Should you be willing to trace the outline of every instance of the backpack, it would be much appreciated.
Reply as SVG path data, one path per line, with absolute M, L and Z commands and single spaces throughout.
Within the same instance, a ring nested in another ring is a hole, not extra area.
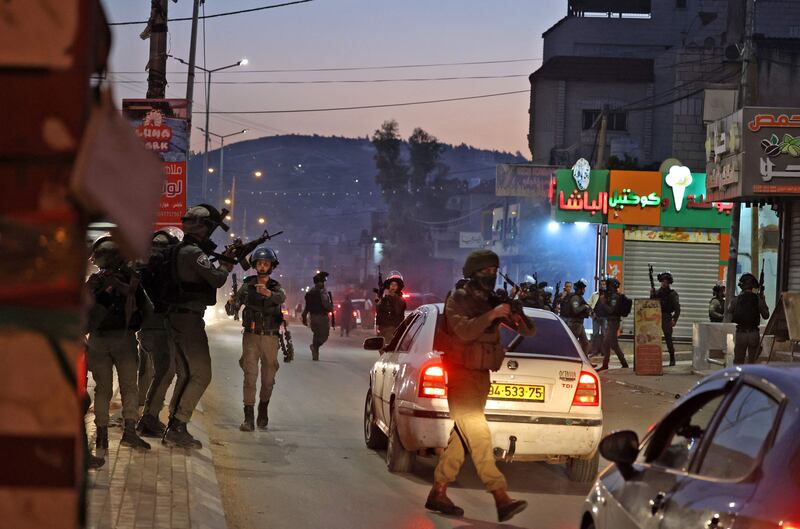
M 177 273 L 177 256 L 183 243 L 175 243 L 162 248 L 158 248 L 154 250 L 145 268 L 146 272 L 143 276 L 146 290 L 154 304 L 162 305 L 179 302 L 182 293 L 181 285 Z
M 620 294 L 618 304 L 618 310 L 619 316 L 623 317 L 627 317 L 630 313 L 633 305 L 633 301 L 629 298 L 623 294 Z

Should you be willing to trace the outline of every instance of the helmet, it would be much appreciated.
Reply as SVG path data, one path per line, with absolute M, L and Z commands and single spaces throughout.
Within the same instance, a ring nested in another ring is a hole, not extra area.
M 551 286 L 547 286 L 545 287 L 544 288 L 544 294 L 552 296 L 554 293 L 554 288 Z
M 119 247 L 110 233 L 105 233 L 98 237 L 92 244 L 92 260 L 98 268 L 109 268 L 122 259 L 119 252 Z
M 621 286 L 619 280 L 613 277 L 609 277 L 605 279 L 607 288 L 613 289 L 617 289 Z
M 667 281 L 671 284 L 673 283 L 673 277 L 670 271 L 667 270 L 657 275 L 658 282 L 666 280 Z
M 153 245 L 162 247 L 180 242 L 183 240 L 184 233 L 181 229 L 174 226 L 169 226 L 155 231 L 152 240 Z
M 475 250 L 468 256 L 462 269 L 464 277 L 470 278 L 476 273 L 485 268 L 490 267 L 499 267 L 499 258 L 497 254 L 489 250 Z
M 574 283 L 575 290 L 579 289 L 588 287 L 587 286 L 587 280 L 583 278 L 581 278 Z
M 756 287 L 758 285 L 758 281 L 754 275 L 750 273 L 744 273 L 740 278 L 738 284 L 741 289 L 747 289 Z
M 249 258 L 249 261 L 255 264 L 258 260 L 264 260 L 268 261 L 273 264 L 273 269 L 278 266 L 279 262 L 276 254 L 271 248 L 264 246 L 258 246 L 253 252 Z
M 539 282 L 537 286 L 538 289 L 545 289 L 548 287 L 548 283 L 546 282 Z
M 186 232 L 198 238 L 207 238 L 217 227 L 221 227 L 224 231 L 228 231 L 229 227 L 224 222 L 221 214 L 217 209 L 210 205 L 206 204 L 200 204 L 189 208 L 181 219 Z
M 712 290 L 713 290 L 713 294 L 716 295 L 727 288 L 726 287 L 725 285 L 721 283 L 716 283 L 718 284 L 715 284 Z
M 322 271 L 319 272 L 313 276 L 313 282 L 316 283 L 321 283 L 325 282 L 330 274 L 326 272 Z
M 398 287 L 401 291 L 404 287 L 404 281 L 402 276 L 399 271 L 394 270 L 389 272 L 389 276 L 385 279 L 384 284 L 384 288 L 388 289 L 391 282 L 398 282 Z

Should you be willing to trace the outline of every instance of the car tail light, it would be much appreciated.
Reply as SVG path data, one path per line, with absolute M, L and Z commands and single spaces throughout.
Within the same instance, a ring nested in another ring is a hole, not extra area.
M 358 315 L 357 311 L 353 311 L 353 316 L 355 317 L 359 316 Z
M 435 364 L 424 367 L 420 378 L 419 393 L 419 397 L 434 398 L 446 398 L 447 394 L 447 377 L 443 366 L 439 364 Z
M 573 406 L 598 406 L 600 398 L 600 391 L 598 379 L 594 374 L 586 371 L 582 371 L 579 376 L 577 388 L 572 403 Z
M 404 299 L 408 299 L 412 296 L 410 294 L 404 293 L 403 295 L 402 293 L 402 298 Z
M 800 523 L 796 522 L 789 522 L 781 521 L 779 524 L 779 528 L 782 529 L 800 529 Z

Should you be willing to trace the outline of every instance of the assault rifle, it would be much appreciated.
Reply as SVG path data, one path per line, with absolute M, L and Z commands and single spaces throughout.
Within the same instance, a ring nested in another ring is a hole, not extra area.
M 532 322 L 524 313 L 523 304 L 518 300 L 512 299 L 505 290 L 491 291 L 489 297 L 489 303 L 494 307 L 503 304 L 507 304 L 510 306 L 512 315 L 519 316 L 515 319 L 508 319 L 504 318 L 496 321 L 496 323 L 503 323 L 521 334 L 529 332 L 532 326 Z M 519 329 L 523 324 L 527 328 Z
M 378 302 L 382 299 L 384 290 L 384 283 L 383 279 L 380 265 L 378 265 L 378 284 L 377 288 L 373 289 L 376 295 L 376 302 Z
M 247 256 L 254 251 L 258 246 L 284 232 L 281 231 L 271 234 L 265 229 L 263 234 L 255 240 L 245 243 L 239 238 L 235 238 L 231 244 L 225 246 L 225 249 L 222 255 L 218 254 L 213 254 L 218 260 L 240 265 L 246 272 L 251 266 Z
M 560 281 L 557 281 L 555 288 L 553 299 L 553 312 L 558 313 L 558 311 L 557 306 L 560 305 L 559 298 L 561 283 Z
M 284 363 L 290 363 L 294 358 L 294 350 L 291 332 L 289 331 L 287 322 L 284 319 L 283 323 L 284 332 L 278 334 L 279 339 L 280 347 L 283 353 L 284 359 Z
M 764 271 L 765 261 L 763 258 L 760 272 L 759 281 L 759 291 L 760 295 L 763 295 L 765 290 L 765 282 Z
M 334 304 L 333 305 L 332 295 L 330 291 L 328 291 L 327 294 L 332 308 L 331 311 L 331 326 L 334 330 L 336 327 L 335 312 L 336 308 Z
M 652 291 L 655 291 L 655 285 L 653 273 L 654 273 L 653 265 L 652 264 L 648 264 L 649 270 L 649 279 Z
M 233 307 L 235 311 L 233 315 L 235 321 L 239 321 L 239 314 L 238 307 L 236 307 L 236 297 L 238 289 L 238 285 L 237 274 L 233 272 L 232 277 L 232 292 L 231 296 L 234 301 L 234 305 Z

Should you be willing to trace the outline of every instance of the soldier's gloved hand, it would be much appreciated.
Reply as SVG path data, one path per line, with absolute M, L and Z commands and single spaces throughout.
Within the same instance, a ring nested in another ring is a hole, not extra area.
M 504 303 L 497 306 L 491 311 L 492 319 L 500 319 L 509 318 L 511 314 L 511 309 L 509 305 Z

